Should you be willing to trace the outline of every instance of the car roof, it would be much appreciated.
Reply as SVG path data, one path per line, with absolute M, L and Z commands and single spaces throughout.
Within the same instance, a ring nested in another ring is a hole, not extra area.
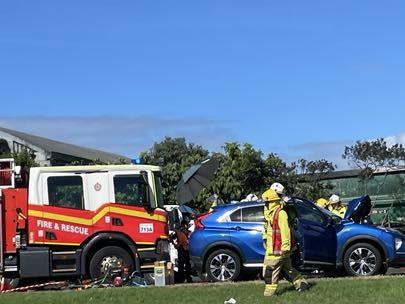
M 259 200 L 255 201 L 242 202 L 232 203 L 228 203 L 223 205 L 217 206 L 214 208 L 215 210 L 230 209 L 240 207 L 240 208 L 245 207 L 261 205 L 264 205 L 264 203 L 262 200 Z M 307 201 L 311 201 L 309 200 L 301 197 L 293 196 L 290 198 L 294 199 L 298 199 Z
M 264 202 L 262 201 L 248 201 L 250 202 L 245 202 L 229 203 L 215 207 L 214 210 L 218 211 L 220 210 L 238 208 L 251 206 L 264 205 Z

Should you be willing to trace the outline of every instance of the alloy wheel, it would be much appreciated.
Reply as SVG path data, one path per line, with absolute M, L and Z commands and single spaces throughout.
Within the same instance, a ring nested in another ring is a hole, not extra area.
M 362 247 L 358 248 L 357 248 L 350 253 L 349 260 L 349 265 L 352 270 L 359 275 L 364 276 L 370 275 L 375 269 L 377 264 L 377 260 L 376 256 L 370 249 Z
M 236 270 L 236 264 L 234 258 L 229 255 L 224 253 L 216 255 L 214 258 L 213 257 L 209 265 L 212 276 L 216 278 L 219 281 L 227 281 L 233 278 L 235 274 Z

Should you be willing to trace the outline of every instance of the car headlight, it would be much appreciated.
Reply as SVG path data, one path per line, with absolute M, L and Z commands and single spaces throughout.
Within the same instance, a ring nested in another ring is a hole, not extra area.
M 398 250 L 400 249 L 398 248 L 401 248 L 403 242 L 402 239 L 396 238 L 395 239 L 395 249 Z

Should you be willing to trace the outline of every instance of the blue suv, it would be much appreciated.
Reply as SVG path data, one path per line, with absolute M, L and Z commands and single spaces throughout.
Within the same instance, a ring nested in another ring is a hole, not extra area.
M 355 276 L 366 276 L 385 273 L 388 266 L 397 267 L 405 266 L 405 235 L 395 230 L 372 225 L 367 219 L 371 209 L 371 202 L 369 196 L 364 196 L 350 202 L 344 218 L 340 218 L 326 210 L 318 207 L 312 202 L 302 198 L 296 197 L 291 198 L 286 206 L 299 250 L 293 256 L 293 262 L 296 268 L 303 270 L 318 270 L 335 271 L 342 268 L 347 274 Z M 257 272 L 261 269 L 264 256 L 264 248 L 262 238 L 262 231 L 264 227 L 263 211 L 264 202 L 253 202 L 230 204 L 216 207 L 213 212 L 202 215 L 195 220 L 195 229 L 190 238 L 190 256 L 199 273 L 206 273 L 209 280 L 214 281 L 232 281 L 239 278 L 243 270 L 253 270 Z

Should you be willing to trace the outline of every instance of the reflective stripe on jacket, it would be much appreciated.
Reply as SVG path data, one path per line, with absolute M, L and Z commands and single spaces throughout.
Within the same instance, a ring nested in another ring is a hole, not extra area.
M 281 210 L 281 208 L 277 208 L 275 212 L 274 213 L 272 224 L 272 238 L 273 248 L 272 253 L 276 255 L 281 255 L 282 253 L 281 247 L 282 243 L 282 240 L 280 228 L 278 222 L 279 213 Z

